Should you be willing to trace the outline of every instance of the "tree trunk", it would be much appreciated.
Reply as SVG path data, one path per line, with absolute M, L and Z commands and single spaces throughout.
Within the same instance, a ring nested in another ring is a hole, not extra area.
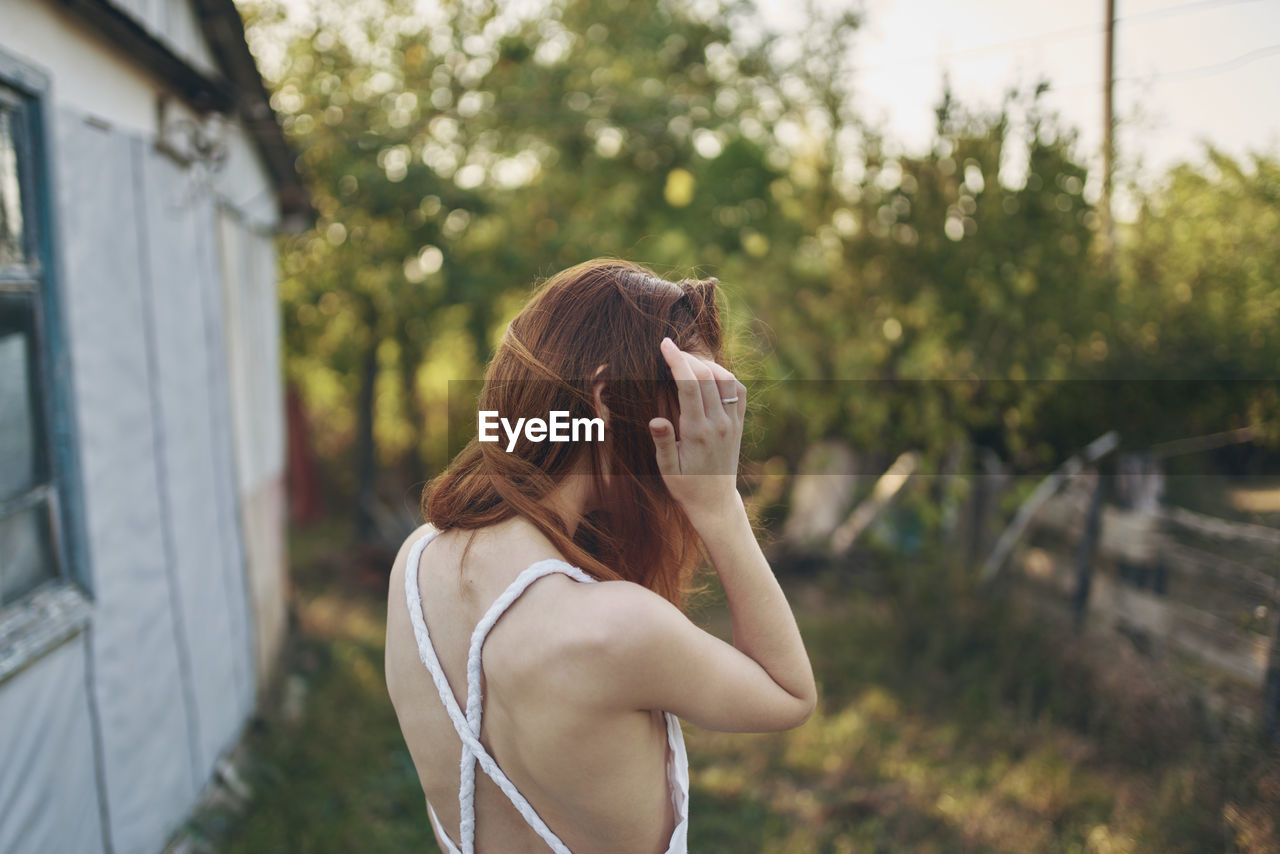
M 311 441 L 310 425 L 300 393 L 294 383 L 289 383 L 286 390 L 286 417 L 288 442 L 287 473 L 291 521 L 301 525 L 311 524 L 323 517 L 324 513 L 318 469 Z
M 357 413 L 358 421 L 356 442 L 357 488 L 354 523 L 357 542 L 366 542 L 372 538 L 377 528 L 373 515 L 373 505 L 376 498 L 376 462 L 374 434 L 374 394 L 378 371 L 377 356 L 377 340 L 370 323 L 370 341 L 365 355 L 361 378 Z

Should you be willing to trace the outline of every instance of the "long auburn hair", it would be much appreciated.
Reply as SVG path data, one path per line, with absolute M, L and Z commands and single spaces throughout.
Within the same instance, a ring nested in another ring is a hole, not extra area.
M 642 585 L 683 608 L 699 561 L 698 538 L 689 520 L 661 479 L 647 422 L 655 416 L 667 417 L 678 429 L 676 384 L 658 346 L 668 336 L 682 349 L 706 348 L 718 362 L 722 357 L 722 332 L 714 279 L 669 281 L 636 263 L 606 256 L 575 265 L 543 281 L 506 331 L 485 374 L 478 409 L 496 411 L 504 418 L 547 418 L 551 411 L 567 411 L 571 419 L 597 417 L 593 385 L 604 380 L 601 398 L 609 413 L 603 442 L 530 442 L 522 431 L 510 453 L 504 436 L 497 443 L 471 439 L 442 473 L 426 485 L 421 506 L 425 519 L 439 530 L 476 530 L 521 514 L 537 527 L 570 562 L 599 580 L 628 580 Z M 593 499 L 570 534 L 563 518 L 541 501 L 579 464 L 584 453 Z

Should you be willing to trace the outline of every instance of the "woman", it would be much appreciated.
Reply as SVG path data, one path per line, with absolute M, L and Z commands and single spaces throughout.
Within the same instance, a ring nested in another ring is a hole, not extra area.
M 688 819 L 688 766 L 678 716 L 710 730 L 751 732 L 784 730 L 804 723 L 817 702 L 814 678 L 795 620 L 750 527 L 735 481 L 747 391 L 720 362 L 721 335 L 714 280 L 671 283 L 637 264 L 606 258 L 580 264 L 548 279 L 510 325 L 486 374 L 479 408 L 514 425 L 567 412 L 572 420 L 599 418 L 605 429 L 560 442 L 526 429 L 487 443 L 473 439 L 424 494 L 424 524 L 402 546 L 390 578 L 386 650 L 386 683 L 427 800 L 430 818 L 442 852 L 684 853 Z M 699 542 L 719 575 L 732 616 L 732 646 L 697 627 L 681 611 L 699 555 Z

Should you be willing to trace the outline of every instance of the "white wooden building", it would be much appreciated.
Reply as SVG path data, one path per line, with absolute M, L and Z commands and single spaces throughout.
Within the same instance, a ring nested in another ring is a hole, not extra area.
M 231 0 L 0 0 L 0 852 L 7 854 L 152 854 L 164 848 L 251 717 L 278 655 L 285 627 L 285 439 L 273 233 L 307 227 L 313 216 Z

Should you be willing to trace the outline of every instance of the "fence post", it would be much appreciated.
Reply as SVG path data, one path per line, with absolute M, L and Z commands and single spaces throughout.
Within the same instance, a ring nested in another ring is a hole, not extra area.
M 1263 730 L 1268 742 L 1275 742 L 1280 735 L 1280 608 L 1276 607 L 1278 601 L 1273 596 L 1272 609 L 1274 614 L 1268 660 L 1263 689 Z
M 1015 544 L 1029 524 L 1037 511 L 1054 493 L 1065 478 L 1078 474 L 1083 466 L 1093 464 L 1116 448 L 1120 438 L 1116 431 L 1110 430 L 1073 455 L 1054 472 L 1042 480 L 1018 509 L 1013 519 L 1004 530 L 981 570 L 978 581 L 980 586 L 987 586 L 993 581 Z
M 975 567 L 988 548 L 990 522 L 1006 484 L 1001 459 L 989 448 L 976 446 L 973 460 L 974 464 L 973 483 L 969 504 L 970 512 L 966 520 L 969 528 L 967 564 Z
M 1077 554 L 1077 582 L 1072 602 L 1074 627 L 1077 633 L 1081 632 L 1087 612 L 1091 585 L 1093 560 L 1100 534 L 1104 489 L 1104 478 L 1099 467 L 1093 467 L 1095 484 L 1091 494 L 1083 531 Z

